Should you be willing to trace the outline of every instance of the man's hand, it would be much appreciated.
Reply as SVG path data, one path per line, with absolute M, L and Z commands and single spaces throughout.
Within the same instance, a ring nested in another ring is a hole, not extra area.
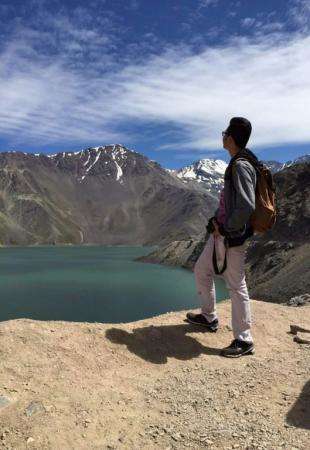
M 215 230 L 213 233 L 214 237 L 222 236 L 221 235 L 219 231 L 218 226 L 218 225 L 215 219 L 212 220 Z

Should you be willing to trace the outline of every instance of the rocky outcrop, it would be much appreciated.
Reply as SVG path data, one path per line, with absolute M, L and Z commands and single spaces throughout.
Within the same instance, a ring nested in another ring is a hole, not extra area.
M 247 275 L 248 283 L 252 296 L 259 296 L 264 299 L 279 302 L 286 302 L 292 297 L 310 292 L 310 162 L 291 165 L 273 176 L 276 184 L 277 212 L 277 218 L 275 226 L 263 236 L 250 242 L 247 254 Z
M 302 295 L 296 296 L 291 298 L 287 303 L 288 306 L 304 306 L 308 304 L 310 304 L 310 294 L 304 294 Z
M 192 269 L 205 244 L 205 240 L 192 240 L 188 240 L 174 241 L 163 247 L 157 249 L 148 255 L 136 258 L 137 261 L 162 264 L 166 265 L 175 266 L 180 266 L 185 268 Z

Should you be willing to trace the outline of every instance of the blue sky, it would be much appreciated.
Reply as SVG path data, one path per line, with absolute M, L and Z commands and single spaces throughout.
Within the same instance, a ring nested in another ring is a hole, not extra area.
M 2 0 L 0 6 L 0 151 L 14 150 L 51 153 L 113 143 L 121 143 L 154 159 L 166 167 L 178 168 L 204 157 L 229 159 L 221 144 L 221 134 L 231 116 L 245 116 L 253 123 L 253 133 L 249 146 L 260 158 L 285 161 L 309 152 L 310 142 L 310 0 L 198 0 L 92 0 L 88 2 L 68 0 Z

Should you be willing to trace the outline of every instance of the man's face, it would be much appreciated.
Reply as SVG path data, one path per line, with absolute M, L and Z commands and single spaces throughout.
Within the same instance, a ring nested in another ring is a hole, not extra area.
M 235 147 L 233 138 L 230 136 L 228 128 L 223 132 L 222 131 L 223 148 L 224 148 L 229 151 L 230 156 L 233 156 L 233 151 L 234 147 Z
M 230 137 L 228 131 L 228 129 L 226 129 L 226 130 L 222 132 L 222 134 L 223 148 L 224 148 L 228 150 L 229 141 Z

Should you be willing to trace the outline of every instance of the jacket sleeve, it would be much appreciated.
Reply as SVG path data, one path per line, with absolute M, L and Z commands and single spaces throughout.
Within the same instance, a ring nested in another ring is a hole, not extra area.
M 232 178 L 235 194 L 235 206 L 230 215 L 226 217 L 224 226 L 220 227 L 220 233 L 226 236 L 234 237 L 234 232 L 244 231 L 252 213 L 255 211 L 255 198 L 256 176 L 255 170 L 250 163 L 242 161 L 237 161 L 232 172 Z

